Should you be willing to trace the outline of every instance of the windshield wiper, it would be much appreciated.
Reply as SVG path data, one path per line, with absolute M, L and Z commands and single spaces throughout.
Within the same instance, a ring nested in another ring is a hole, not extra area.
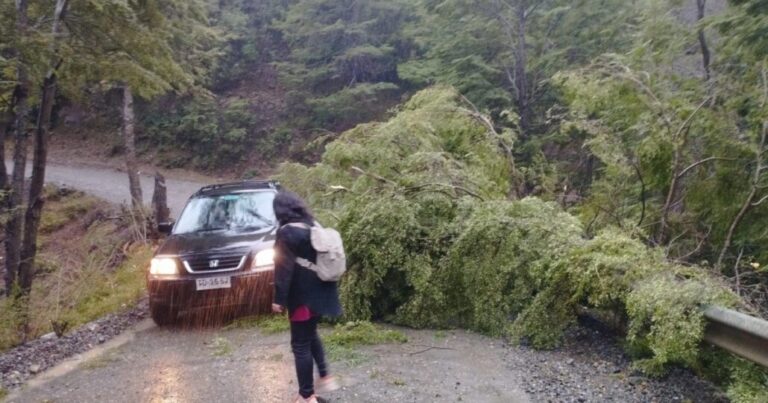
M 266 224 L 270 226 L 275 225 L 272 221 L 258 213 L 257 211 L 253 209 L 247 208 L 246 211 L 254 217 L 262 221 Z
M 227 230 L 231 229 L 227 226 L 223 226 L 221 227 L 207 227 L 199 229 L 195 232 L 208 232 L 221 231 Z
M 269 226 L 259 225 L 250 225 L 246 226 L 240 227 L 235 227 L 235 230 L 239 232 L 251 232 L 260 230 L 268 227 Z

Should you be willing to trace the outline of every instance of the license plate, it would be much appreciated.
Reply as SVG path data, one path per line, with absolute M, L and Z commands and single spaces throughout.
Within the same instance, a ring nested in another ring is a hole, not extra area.
M 196 290 L 206 290 L 227 288 L 231 288 L 231 277 L 210 277 L 206 278 L 200 278 L 196 279 Z

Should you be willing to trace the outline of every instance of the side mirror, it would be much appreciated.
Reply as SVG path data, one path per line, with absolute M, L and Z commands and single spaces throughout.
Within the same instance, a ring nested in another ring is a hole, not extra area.
M 158 226 L 158 232 L 165 235 L 170 235 L 172 231 L 175 224 L 175 222 L 171 221 L 172 222 L 167 222 L 159 223 Z

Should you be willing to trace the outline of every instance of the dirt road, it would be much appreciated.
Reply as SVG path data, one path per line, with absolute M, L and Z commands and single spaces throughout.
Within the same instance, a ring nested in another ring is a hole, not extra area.
M 80 165 L 48 164 L 46 171 L 46 182 L 71 187 L 99 197 L 116 204 L 129 203 L 130 199 L 127 174 L 114 168 Z M 177 217 L 183 208 L 188 197 L 205 183 L 167 178 L 166 183 L 168 191 L 168 202 L 172 217 Z M 144 199 L 146 203 L 150 203 L 154 187 L 154 177 L 149 175 L 141 175 L 141 181 Z M 6 165 L 10 170 L 11 163 L 6 160 Z M 27 174 L 31 174 L 31 167 L 27 167 Z

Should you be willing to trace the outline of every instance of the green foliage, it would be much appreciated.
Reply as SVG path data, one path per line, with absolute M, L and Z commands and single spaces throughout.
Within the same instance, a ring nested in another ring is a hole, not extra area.
M 741 359 L 732 358 L 731 373 L 731 379 L 732 383 L 728 386 L 727 394 L 730 399 L 735 402 L 754 403 L 763 402 L 768 399 L 768 372 L 754 364 Z
M 677 363 L 692 367 L 698 366 L 700 346 L 703 334 L 705 323 L 701 310 L 703 305 L 712 304 L 723 306 L 733 306 L 739 299 L 724 285 L 716 282 L 695 268 L 668 266 L 665 270 L 638 283 L 627 297 L 627 311 L 630 321 L 628 340 L 638 352 L 644 347 L 648 348 L 652 354 L 651 358 L 639 360 L 636 365 L 652 375 L 663 372 L 665 363 Z
M 646 246 L 617 229 L 608 229 L 579 248 L 575 249 L 569 257 L 571 263 L 568 272 L 571 278 L 579 281 L 573 284 L 575 291 L 574 298 L 578 301 L 582 301 L 591 306 L 608 309 L 623 309 L 629 293 L 638 282 L 665 271 L 666 261 L 659 250 L 648 249 Z
M 520 37 L 516 12 L 517 2 L 478 2 L 463 0 L 424 0 L 420 2 L 420 19 L 412 21 L 408 28 L 416 46 L 416 55 L 398 66 L 402 78 L 413 85 L 421 86 L 436 83 L 452 84 L 479 107 L 497 112 L 509 108 L 516 97 L 514 80 L 517 46 Z M 533 79 L 552 76 L 558 70 L 587 63 L 591 58 L 603 52 L 619 49 L 628 42 L 629 32 L 626 28 L 635 11 L 635 6 L 626 2 L 581 0 L 576 1 L 539 0 L 528 2 L 526 29 L 523 33 L 527 45 L 528 59 L 525 68 Z M 536 82 L 530 90 L 535 109 L 545 111 L 557 99 L 544 82 Z
M 538 295 L 552 284 L 561 268 L 558 263 L 574 245 L 579 243 L 582 230 L 578 222 L 555 206 L 536 199 L 525 199 L 518 202 L 499 201 L 474 205 L 470 215 L 463 220 L 461 230 L 447 256 L 446 269 L 449 273 L 439 288 L 455 287 L 460 289 L 463 298 L 453 295 L 448 299 L 453 304 L 449 310 L 452 314 L 462 307 L 467 310 L 467 324 L 472 329 L 498 336 L 504 331 L 508 319 L 526 311 Z M 524 319 L 534 319 L 529 315 L 523 315 Z M 458 279 L 458 284 L 452 284 Z
M 308 105 L 312 110 L 314 121 L 325 127 L 332 127 L 337 122 L 344 122 L 351 116 L 360 121 L 368 121 L 377 117 L 381 113 L 380 106 L 388 104 L 388 99 L 399 92 L 399 87 L 391 83 L 376 83 L 372 84 L 365 83 L 342 89 L 328 96 L 309 100 Z
M 405 1 L 357 0 L 300 0 L 289 7 L 283 19 L 275 24 L 275 28 L 279 29 L 290 51 L 290 55 L 279 66 L 282 80 L 293 93 L 289 98 L 290 107 L 296 112 L 307 111 L 303 115 L 311 125 L 329 128 L 345 127 L 365 121 L 383 112 L 381 106 L 392 105 L 391 98 L 396 100 L 400 92 L 397 73 L 397 62 L 407 57 L 408 41 L 402 34 L 402 27 L 412 13 L 410 3 Z
M 215 100 L 194 96 L 192 99 L 179 99 L 173 110 L 149 111 L 144 121 L 145 130 L 141 137 L 144 141 L 145 152 L 159 152 L 168 157 L 163 159 L 163 163 L 171 167 L 192 166 L 204 169 L 228 167 L 242 162 L 256 150 L 264 158 L 272 158 L 286 141 L 284 134 L 278 131 L 270 133 L 258 133 L 251 131 L 260 117 L 253 112 L 254 106 L 249 101 L 241 99 Z
M 15 346 L 21 341 L 23 335 L 24 313 L 23 307 L 28 301 L 22 297 L 22 299 L 18 299 L 4 298 L 0 303 L 0 352 Z
M 252 316 L 236 319 L 225 327 L 225 329 L 243 329 L 256 328 L 265 334 L 274 334 L 288 331 L 290 327 L 290 323 L 284 315 L 259 315 L 257 316 Z
M 369 322 L 359 321 L 337 325 L 329 334 L 323 336 L 324 343 L 329 346 L 352 347 L 390 343 L 406 343 L 409 339 L 401 332 L 396 330 L 384 329 Z

